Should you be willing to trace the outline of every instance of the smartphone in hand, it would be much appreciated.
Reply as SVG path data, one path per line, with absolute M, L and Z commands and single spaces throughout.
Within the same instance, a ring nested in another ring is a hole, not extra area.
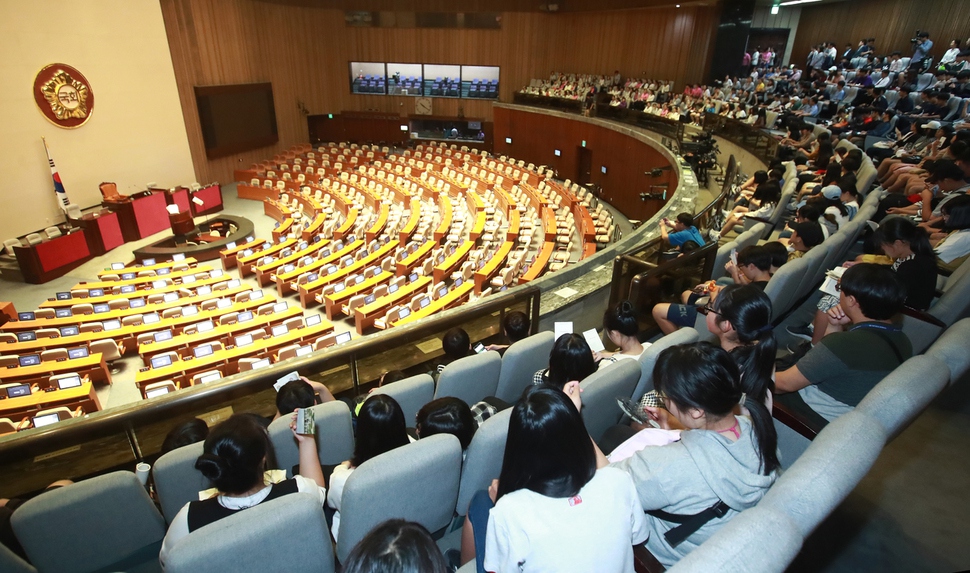
M 296 433 L 303 435 L 315 435 L 315 422 L 313 413 L 310 408 L 302 408 L 297 410 L 296 428 L 295 429 Z

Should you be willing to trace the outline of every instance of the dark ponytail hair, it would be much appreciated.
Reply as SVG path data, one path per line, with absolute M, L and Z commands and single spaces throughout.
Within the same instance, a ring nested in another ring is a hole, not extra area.
M 204 442 L 204 452 L 196 461 L 195 466 L 221 493 L 232 494 L 243 494 L 263 481 L 264 461 L 270 452 L 269 440 L 265 429 L 254 421 L 252 417 L 242 414 L 236 414 L 212 429 Z
M 729 285 L 720 291 L 714 301 L 714 308 L 718 315 L 717 319 L 729 322 L 733 328 L 739 345 L 729 352 L 741 371 L 741 383 L 746 394 L 751 400 L 765 402 L 769 391 L 773 391 L 774 385 L 772 377 L 777 346 L 771 321 L 772 313 L 771 301 L 764 291 L 751 285 Z
M 730 415 L 746 393 L 738 366 L 729 353 L 706 342 L 669 347 L 659 355 L 653 374 L 657 390 L 684 411 L 693 408 L 699 409 L 712 418 L 718 418 Z M 749 411 L 763 473 L 767 475 L 778 469 L 780 465 L 777 455 L 777 437 L 770 413 L 764 403 L 753 396 L 745 396 L 744 405 Z
M 899 217 L 893 217 L 884 221 L 876 232 L 877 244 L 891 244 L 898 240 L 908 244 L 910 248 L 917 257 L 934 257 L 935 254 L 926 231 L 909 218 Z
M 549 365 L 546 382 L 560 389 L 569 381 L 581 381 L 596 371 L 597 367 L 593 359 L 592 352 L 584 338 L 580 335 L 573 333 L 561 335 L 556 341 L 550 354 Z
M 637 336 L 639 329 L 639 325 L 633 305 L 628 301 L 624 300 L 609 308 L 604 314 L 603 324 L 605 329 L 619 332 L 626 336 Z
M 370 459 L 397 447 L 410 443 L 406 431 L 406 423 L 403 411 L 397 401 L 385 394 L 370 395 L 364 402 L 358 414 L 354 454 L 351 460 L 351 466 L 355 468 Z

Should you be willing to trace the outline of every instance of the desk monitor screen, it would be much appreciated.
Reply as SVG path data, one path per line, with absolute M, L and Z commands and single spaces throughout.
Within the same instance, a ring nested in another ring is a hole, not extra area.
M 32 341 L 36 340 L 36 333 L 32 331 L 26 331 L 24 332 L 19 332 L 16 334 L 18 342 L 23 342 Z
M 232 242 L 227 243 L 226 247 L 228 248 L 226 249 L 232 249 L 236 247 L 236 242 L 234 241 L 230 241 Z
M 132 280 L 136 278 L 136 274 L 131 272 L 126 272 L 128 273 L 122 273 L 120 278 L 123 280 Z
M 338 334 L 335 338 L 335 343 L 340 344 L 351 341 L 352 336 L 351 332 L 347 331 L 349 332 L 345 332 Z
M 105 303 L 94 304 L 93 309 L 94 313 L 106 313 L 110 311 L 110 306 Z
M 211 294 L 212 291 L 210 286 L 206 285 L 204 285 L 197 288 L 197 295 L 199 296 L 203 296 Z
M 239 287 L 241 283 L 240 279 L 233 279 L 228 282 L 228 288 L 230 289 Z
M 19 364 L 22 367 L 32 366 L 40 364 L 41 360 L 39 354 L 32 354 L 30 355 L 23 355 L 18 358 Z
M 114 319 L 108 320 L 103 322 L 103 329 L 106 331 L 116 330 L 122 327 L 120 320 Z
M 252 255 L 253 254 L 253 250 L 251 249 L 247 249 L 242 252 L 243 257 L 248 257 Z
M 446 257 L 444 255 L 440 255 L 437 257 L 437 261 L 439 264 L 444 262 Z
M 264 358 L 253 362 L 252 367 L 253 370 L 270 367 L 271 363 L 269 358 Z
M 174 254 L 172 258 L 172 261 L 176 262 L 180 262 L 185 260 L 186 257 L 185 254 L 179 253 L 178 254 Z
M 292 249 L 288 248 L 281 250 L 281 258 L 289 257 L 292 253 Z
M 35 320 L 35 313 L 30 311 L 26 312 L 18 312 L 18 321 L 28 321 Z
M 167 303 L 176 301 L 179 297 L 178 293 L 174 292 L 170 292 L 163 295 L 163 301 Z
M 235 345 L 238 347 L 243 347 L 249 345 L 253 343 L 253 338 L 251 334 L 247 334 L 241 336 L 235 337 Z
M 305 325 L 309 327 L 310 326 L 314 326 L 322 323 L 322 317 L 318 313 L 313 315 L 307 316 L 304 320 Z
M 288 238 L 284 235 L 281 235 L 279 238 L 278 242 L 281 244 L 285 242 L 287 239 Z
M 192 316 L 197 315 L 199 311 L 197 307 L 193 305 L 188 305 L 182 308 L 182 316 Z
M 447 286 L 443 286 L 439 288 L 438 293 L 439 298 L 444 296 L 446 295 L 448 291 Z
M 81 386 L 81 379 L 79 375 L 75 374 L 57 379 L 57 384 L 58 388 L 62 390 Z
M 396 284 L 390 284 L 388 288 L 388 294 L 392 294 L 398 291 L 400 285 Z
M 254 241 L 254 237 L 252 236 L 247 236 L 246 239 L 246 243 L 249 243 Z
M 315 282 L 319 277 L 319 273 L 310 273 L 307 278 L 307 282 Z
M 202 376 L 197 379 L 196 383 L 203 384 L 216 381 L 221 378 L 221 372 L 211 372 L 213 373 L 206 374 Z
M 185 284 L 189 284 L 193 283 L 197 281 L 197 279 L 195 275 L 187 275 L 182 278 L 182 283 Z
M 129 308 L 138 308 L 146 306 L 146 301 L 143 297 L 129 300 Z
M 73 311 L 69 308 L 62 309 L 55 309 L 55 318 L 65 318 L 73 316 Z
M 411 273 L 409 276 L 409 282 L 413 282 L 417 280 L 418 280 L 418 274 L 416 273 Z
M 271 331 L 273 336 L 280 336 L 284 335 L 288 332 L 288 328 L 284 325 L 278 325 L 273 327 L 272 327 Z
M 253 320 L 254 316 L 251 311 L 246 311 L 238 314 L 237 317 L 237 322 L 244 322 Z
M 302 250 L 306 249 L 309 245 L 306 241 L 302 241 L 298 246 L 297 248 L 298 250 Z
M 359 284 L 363 282 L 365 280 L 363 276 L 358 275 L 355 280 L 355 284 Z
M 207 344 L 193 348 L 193 354 L 195 358 L 199 358 L 213 354 L 213 350 L 212 346 Z
M 329 265 L 326 270 L 328 275 L 337 272 L 338 268 L 338 267 L 334 265 Z
M 330 249 L 324 249 L 321 251 L 321 255 L 322 257 L 326 257 L 331 255 L 331 253 Z
M 310 256 L 306 256 L 301 259 L 299 263 L 301 266 L 305 266 L 309 265 L 313 262 L 313 258 Z
M 68 352 L 69 358 L 72 359 L 85 358 L 89 356 L 89 351 L 87 347 L 79 347 L 77 348 L 69 349 Z
M 286 301 L 282 301 L 273 305 L 273 311 L 276 313 L 282 312 L 288 309 L 288 304 Z
M 346 288 L 344 283 L 339 283 L 335 285 L 333 293 L 337 293 L 341 292 Z
M 120 292 L 126 294 L 133 293 L 137 290 L 136 289 L 134 285 L 125 285 L 121 287 Z
M 51 413 L 40 416 L 36 416 L 32 418 L 32 423 L 34 428 L 38 428 L 49 425 L 53 424 L 59 421 L 59 417 L 57 413 Z
M 224 273 L 225 272 L 221 269 L 215 269 L 210 272 L 210 277 L 212 278 L 216 278 L 221 277 Z
M 372 294 L 366 296 L 364 300 L 364 304 L 369 304 L 373 303 L 376 299 L 376 295 Z
M 79 334 L 79 326 L 66 326 L 64 327 L 60 327 L 59 330 L 61 337 L 68 336 L 75 336 Z
M 172 359 L 171 355 L 159 355 L 151 358 L 151 368 L 156 369 L 163 368 L 172 365 Z
M 155 342 L 160 342 L 173 339 L 173 334 L 172 330 L 166 330 L 164 331 L 157 332 L 153 334 L 153 338 Z
M 205 332 L 210 331 L 214 329 L 214 324 L 210 319 L 209 321 L 205 321 L 197 324 L 197 332 Z
M 410 309 L 408 308 L 402 308 L 399 312 L 399 319 L 401 319 L 405 318 L 410 315 Z
M 70 292 L 57 292 L 56 295 L 56 300 L 69 300 L 73 297 L 72 296 Z
M 110 268 L 113 270 L 120 270 L 124 268 L 126 268 L 125 267 L 124 263 L 120 262 L 112 262 Z
M 161 289 L 168 285 L 167 284 L 166 281 L 162 280 L 156 280 L 152 282 L 152 287 L 155 289 Z
M 143 315 L 142 320 L 143 324 L 149 324 L 156 323 L 160 321 L 160 317 L 158 313 L 148 313 Z
M 217 308 L 222 309 L 228 307 L 232 305 L 232 300 L 225 298 L 217 300 Z
M 162 276 L 162 275 L 166 275 L 171 273 L 171 269 L 169 268 L 161 268 L 157 270 L 157 275 Z
M 104 289 L 100 288 L 92 288 L 94 289 L 89 289 L 88 294 L 90 298 L 100 297 L 104 296 Z
M 9 386 L 6 390 L 8 398 L 13 398 L 18 397 L 27 396 L 31 394 L 31 388 L 29 384 L 22 384 L 14 386 Z
M 164 386 L 166 387 L 155 388 L 146 392 L 146 398 L 151 398 L 169 393 L 170 391 L 170 387 Z
M 283 267 L 283 273 L 290 273 L 294 271 L 296 266 L 292 264 L 288 264 Z
M 156 260 L 153 258 L 147 258 L 142 261 L 143 266 L 152 266 L 156 264 Z
M 419 305 L 422 309 L 427 307 L 430 303 L 430 299 L 427 297 L 423 297 L 420 301 Z
M 505 291 L 508 290 L 508 286 L 507 285 L 503 285 L 499 290 L 499 292 Z
M 308 355 L 312 353 L 312 348 L 309 344 L 305 346 L 299 347 L 296 351 L 296 356 L 304 356 Z
M 322 240 L 322 236 L 319 235 L 315 235 L 312 240 L 313 243 L 316 243 L 321 241 Z

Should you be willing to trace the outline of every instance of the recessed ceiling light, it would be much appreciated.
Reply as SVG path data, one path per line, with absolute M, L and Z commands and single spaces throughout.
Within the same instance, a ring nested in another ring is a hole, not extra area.
M 785 2 L 780 3 L 780 6 L 787 6 L 800 4 L 807 3 L 818 2 L 822 0 L 790 0 Z

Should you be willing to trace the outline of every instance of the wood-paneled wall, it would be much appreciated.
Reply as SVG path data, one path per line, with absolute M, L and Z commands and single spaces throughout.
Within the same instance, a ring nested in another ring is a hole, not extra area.
M 591 155 L 591 182 L 601 185 L 603 198 L 629 218 L 647 220 L 658 211 L 664 202 L 659 200 L 641 201 L 639 194 L 653 191 L 663 193 L 665 183 L 670 191 L 676 188 L 677 176 L 672 170 L 665 170 L 660 177 L 654 178 L 644 173 L 656 168 L 671 166 L 663 154 L 648 144 L 620 132 L 576 119 L 563 118 L 543 113 L 496 107 L 495 112 L 494 137 L 494 152 L 554 168 L 562 179 L 578 180 L 579 150 L 584 142 Z M 505 138 L 511 138 L 512 143 L 508 144 Z M 602 167 L 606 167 L 606 174 L 602 173 Z M 560 156 L 554 155 L 558 148 Z
M 346 26 L 343 11 L 282 5 L 252 0 L 160 0 L 169 40 L 190 147 L 199 181 L 230 181 L 233 170 L 273 155 L 278 150 L 308 140 L 305 117 L 297 106 L 300 101 L 311 114 L 369 110 L 405 114 L 413 113 L 414 98 L 350 94 L 348 61 L 388 61 L 501 66 L 500 99 L 506 101 L 533 77 L 544 77 L 557 70 L 585 73 L 609 73 L 618 68 L 624 75 L 645 75 L 690 83 L 702 81 L 718 9 L 704 6 L 584 13 L 552 14 L 521 12 L 503 12 L 502 30 L 406 29 L 359 28 Z M 210 161 L 205 158 L 193 86 L 268 81 L 273 84 L 280 138 L 280 145 Z M 460 107 L 465 116 L 492 120 L 491 102 L 435 98 L 434 115 L 456 116 Z
M 875 38 L 876 54 L 883 55 L 898 50 L 905 56 L 913 55 L 910 40 L 917 29 L 929 32 L 934 43 L 931 55 L 937 60 L 944 54 L 951 39 L 960 38 L 964 43 L 970 34 L 970 3 L 965 0 L 855 0 L 816 6 L 807 5 L 802 8 L 791 58 L 792 63 L 803 65 L 812 45 L 827 41 L 833 41 L 841 54 L 846 43 L 851 43 L 854 48 L 862 38 Z

